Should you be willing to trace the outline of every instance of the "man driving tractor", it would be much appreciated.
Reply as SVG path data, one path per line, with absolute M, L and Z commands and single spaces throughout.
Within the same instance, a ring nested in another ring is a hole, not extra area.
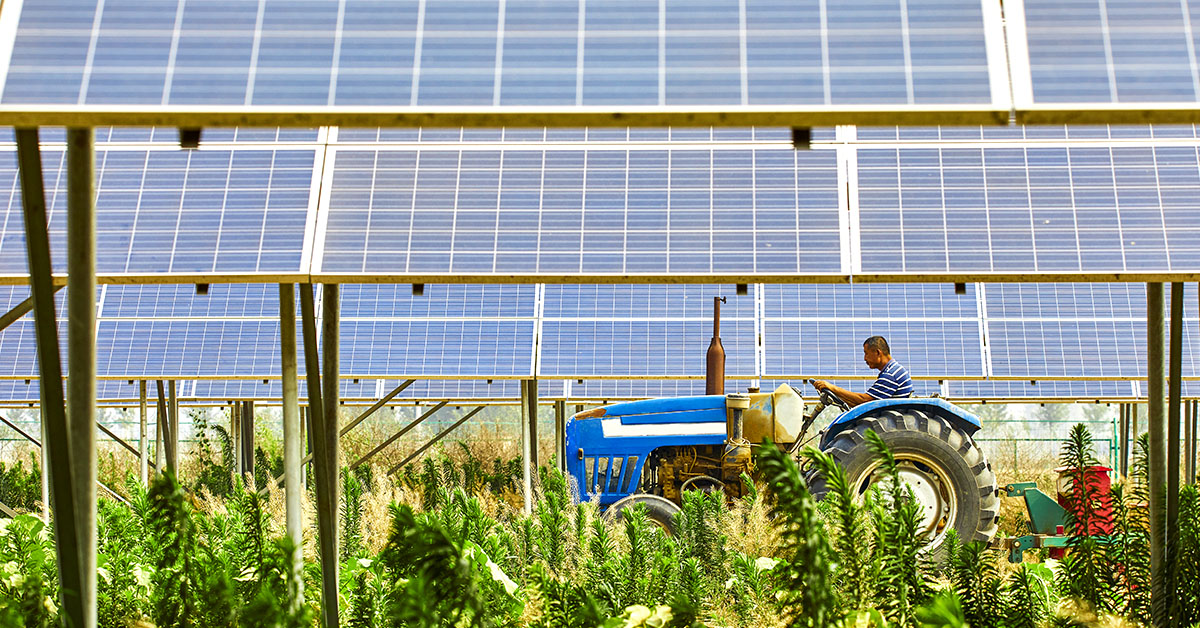
M 872 386 L 864 393 L 850 391 L 821 380 L 813 380 L 814 387 L 821 391 L 827 390 L 851 407 L 873 400 L 913 396 L 913 386 L 907 369 L 891 357 L 888 342 L 881 336 L 871 336 L 863 342 L 864 360 L 870 368 L 879 370 L 880 374 Z

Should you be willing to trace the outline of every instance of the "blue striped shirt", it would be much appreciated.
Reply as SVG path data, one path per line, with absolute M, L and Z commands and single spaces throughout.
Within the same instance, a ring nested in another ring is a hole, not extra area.
M 893 359 L 882 369 L 877 379 L 866 393 L 876 399 L 883 399 L 899 397 L 911 397 L 914 391 L 908 371 L 901 365 Z

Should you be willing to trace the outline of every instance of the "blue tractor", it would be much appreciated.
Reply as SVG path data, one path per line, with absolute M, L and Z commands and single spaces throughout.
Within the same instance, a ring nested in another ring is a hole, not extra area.
M 819 437 L 819 449 L 831 454 L 845 469 L 851 485 L 861 496 L 877 479 L 877 467 L 863 436 L 868 429 L 876 431 L 891 448 L 900 464 L 900 471 L 924 509 L 924 527 L 933 552 L 937 552 L 951 528 L 965 541 L 991 541 L 996 534 L 1000 500 L 996 478 L 985 456 L 972 438 L 982 425 L 978 417 L 940 398 L 910 398 L 870 401 L 850 409 L 831 393 L 823 392 L 809 405 L 795 389 L 786 384 L 771 392 L 641 400 L 598 407 L 575 414 L 566 425 L 566 466 L 583 499 L 596 501 L 608 517 L 636 504 L 645 504 L 650 518 L 669 531 L 685 490 L 722 491 L 732 500 L 747 492 L 742 473 L 753 475 L 753 452 L 767 438 L 796 455 L 803 445 Z M 840 406 L 842 413 L 817 434 L 805 438 L 823 409 Z M 818 498 L 825 493 L 824 479 L 809 470 L 808 484 Z

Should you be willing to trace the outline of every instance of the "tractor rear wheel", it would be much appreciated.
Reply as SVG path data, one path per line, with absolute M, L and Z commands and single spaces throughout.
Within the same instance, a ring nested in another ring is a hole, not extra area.
M 857 420 L 854 425 L 837 435 L 824 450 L 845 469 L 849 485 L 860 500 L 875 481 L 880 481 L 879 466 L 865 440 L 866 430 L 874 430 L 890 448 L 897 461 L 901 477 L 912 489 L 914 496 L 923 508 L 923 530 L 929 542 L 928 551 L 938 561 L 945 555 L 944 542 L 948 531 L 954 529 L 962 543 L 974 541 L 988 542 L 995 536 L 1000 503 L 995 476 L 982 452 L 970 436 L 944 419 L 916 409 L 882 410 Z M 810 469 L 807 478 L 811 491 L 819 500 L 826 492 L 825 479 L 814 469 Z
M 670 536 L 674 536 L 676 532 L 673 515 L 681 510 L 680 506 L 663 497 L 646 493 L 640 493 L 627 496 L 612 504 L 603 515 L 606 521 L 613 522 L 620 522 L 624 520 L 621 514 L 624 510 L 633 508 L 638 504 L 643 504 L 646 509 L 647 519 Z

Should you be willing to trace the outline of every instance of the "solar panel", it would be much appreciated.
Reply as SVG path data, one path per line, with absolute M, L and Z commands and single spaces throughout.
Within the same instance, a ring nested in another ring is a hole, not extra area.
M 831 319 L 861 318 L 882 319 L 889 318 L 912 319 L 975 319 L 979 316 L 975 284 L 966 284 L 964 295 L 955 294 L 952 284 L 903 284 L 807 285 L 765 284 L 764 289 L 764 319 Z
M 422 295 L 416 297 L 408 285 L 375 284 L 350 284 L 342 287 L 340 293 L 341 319 L 412 318 L 524 318 L 532 320 L 535 315 L 537 285 L 490 285 L 434 284 L 425 287 Z
M 712 334 L 712 322 L 700 320 L 547 320 L 542 323 L 540 375 L 550 378 L 642 376 L 673 377 L 704 374 L 706 353 Z M 726 356 L 726 376 L 752 377 L 756 375 L 755 363 L 754 320 L 723 320 L 721 336 Z
M 565 284 L 545 286 L 543 319 L 692 319 L 712 321 L 714 297 L 723 297 L 727 300 L 721 305 L 722 320 L 753 320 L 755 315 L 754 293 L 759 286 L 747 286 L 747 295 L 737 295 L 733 286 L 700 285 L 578 285 Z
M 873 378 L 878 374 L 863 363 L 862 342 L 872 335 L 883 335 L 888 341 L 894 358 L 906 367 L 913 376 L 933 376 L 944 377 L 983 376 L 982 349 L 983 345 L 979 320 L 897 319 L 870 320 L 864 319 L 764 320 L 764 377 L 798 376 L 831 378 L 855 376 Z
M 642 127 L 616 128 L 505 128 L 501 129 L 479 128 L 338 128 L 336 139 L 338 143 L 529 143 L 669 143 L 683 146 L 687 144 L 769 142 L 791 142 L 791 129 L 776 127 L 678 127 L 664 128 Z M 812 128 L 812 141 L 827 142 L 835 139 L 836 130 L 829 127 Z
M 111 285 L 101 286 L 99 318 L 104 319 L 208 318 L 261 319 L 277 320 L 279 315 L 279 289 L 277 284 L 213 284 L 206 295 L 197 295 L 193 285 Z
M 947 381 L 950 399 L 1010 399 L 1033 398 L 1066 399 L 1111 398 L 1129 398 L 1134 396 L 1133 382 L 1125 381 L 1074 381 L 1036 380 L 1036 384 L 1026 381 Z M 1142 385 L 1140 395 L 1145 395 L 1144 383 Z
M 1193 23 L 1197 9 L 1193 3 L 1164 0 L 1107 0 L 1095 3 L 1059 2 L 1052 0 L 1024 0 L 1023 22 L 1010 14 L 1010 24 L 1024 25 L 1029 61 L 1028 76 L 1017 74 L 1022 68 L 1014 63 L 1014 82 L 1025 82 L 1034 103 L 1193 102 L 1200 100 L 1200 69 L 1197 65 Z
M 164 151 L 160 150 L 103 150 L 96 152 L 97 270 L 100 274 L 208 273 L 260 271 L 295 272 L 301 270 L 314 161 L 313 150 L 245 150 Z M 22 223 L 19 179 L 14 152 L 0 152 L 0 189 L 7 190 L 6 218 L 0 225 L 0 274 L 25 275 L 27 271 Z M 66 187 L 63 151 L 43 150 L 50 237 L 56 271 L 64 271 Z
M 1200 267 L 1200 230 L 1194 221 L 1196 193 L 1200 191 L 1200 170 L 1195 146 L 1075 146 L 1071 147 L 862 149 L 858 151 L 859 208 L 863 272 L 900 273 L 941 272 L 979 272 L 1192 271 Z
M 591 273 L 651 273 L 836 272 L 841 269 L 839 195 L 836 155 L 832 151 L 722 150 L 337 150 L 320 271 L 401 275 L 469 274 L 476 275 Z
M 988 284 L 985 289 L 992 375 L 999 377 L 1043 378 L 1064 377 L 1101 377 L 1118 379 L 1146 376 L 1146 348 L 1145 287 L 1137 284 Z M 1194 289 L 1185 291 L 1183 376 L 1200 375 L 1200 361 L 1192 347 L 1199 331 L 1192 306 L 1197 301 Z
M 534 322 L 510 320 L 398 320 L 343 320 L 341 327 L 340 370 L 347 376 L 380 377 L 412 376 L 429 377 L 468 377 L 533 376 Z
M 278 321 L 232 320 L 194 320 L 160 319 L 156 320 L 99 320 L 97 332 L 97 377 L 108 377 L 185 379 L 191 377 L 267 377 L 279 374 L 279 325 Z
M 232 1 L 170 4 L 140 0 L 41 0 L 24 2 L 3 95 L 4 103 L 271 105 L 577 105 L 944 104 L 990 104 L 1005 97 L 992 84 L 1004 78 L 1003 71 L 989 72 L 990 66 L 1003 62 L 998 13 L 985 2 L 910 0 L 902 4 L 872 0 L 799 4 L 777 0 L 542 2 L 535 0 L 446 0 L 385 3 L 378 0 L 315 0 L 251 3 Z

